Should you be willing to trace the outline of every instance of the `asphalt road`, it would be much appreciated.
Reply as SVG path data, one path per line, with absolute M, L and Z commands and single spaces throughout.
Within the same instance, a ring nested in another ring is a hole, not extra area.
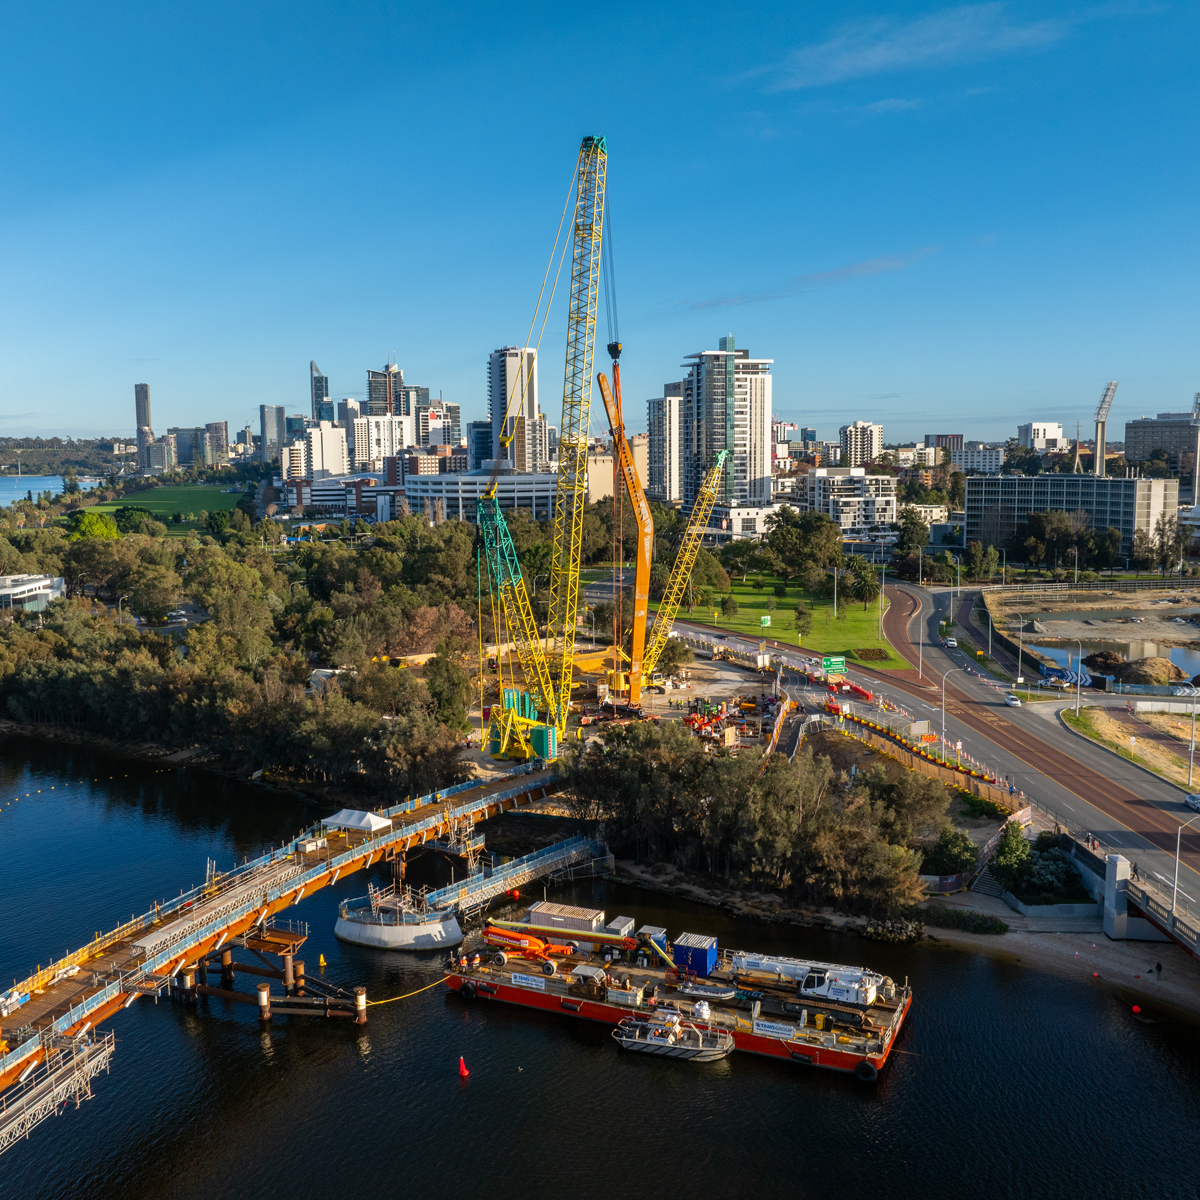
M 937 624 L 948 612 L 952 595 L 906 585 L 888 585 L 890 607 L 885 617 L 885 635 L 902 657 L 923 668 L 923 679 L 912 672 L 849 670 L 852 681 L 887 696 L 940 733 L 944 724 L 947 739 L 963 741 L 963 749 L 1068 823 L 1089 831 L 1127 855 L 1145 876 L 1153 873 L 1169 884 L 1173 877 L 1175 840 L 1181 821 L 1192 815 L 1183 805 L 1183 791 L 1063 728 L 1057 713 L 1075 701 L 1057 698 L 1009 709 L 1004 703 L 1003 692 L 970 673 L 964 651 L 942 647 Z M 1200 908 L 1200 833 L 1193 827 L 1183 835 L 1179 893 Z M 808 656 L 783 642 L 769 641 L 769 648 L 800 664 Z M 1086 703 L 1126 703 L 1118 698 L 1085 690 Z M 756 640 L 728 634 L 727 643 L 748 649 L 758 645 Z M 710 636 L 714 630 L 699 623 L 677 622 Z M 824 692 L 810 694 L 814 704 Z M 943 678 L 945 682 L 944 718 L 942 702 Z

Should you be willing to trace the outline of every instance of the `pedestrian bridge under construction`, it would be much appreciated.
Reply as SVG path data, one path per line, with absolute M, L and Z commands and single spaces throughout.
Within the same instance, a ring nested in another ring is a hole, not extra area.
M 365 829 L 312 827 L 278 848 L 225 874 L 212 873 L 206 882 L 152 908 L 25 979 L 0 996 L 0 1153 L 66 1099 L 86 1097 L 93 1074 L 107 1065 L 112 1049 L 111 1037 L 98 1038 L 95 1028 L 143 995 L 157 995 L 180 977 L 191 981 L 215 953 L 224 965 L 234 944 L 285 955 L 286 973 L 241 967 L 291 982 L 291 952 L 303 937 L 293 938 L 273 918 L 314 892 L 359 869 L 399 858 L 406 850 L 443 837 L 465 821 L 477 822 L 541 798 L 558 789 L 558 775 L 535 761 L 492 781 L 465 783 L 377 811 Z M 358 997 L 358 1017 L 365 1020 L 365 997 Z

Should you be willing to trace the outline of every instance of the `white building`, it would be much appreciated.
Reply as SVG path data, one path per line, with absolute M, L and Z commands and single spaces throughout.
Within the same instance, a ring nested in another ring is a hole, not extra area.
M 27 611 L 43 611 L 52 600 L 61 598 L 64 594 L 64 578 L 50 575 L 18 574 L 0 577 L 0 609 L 21 609 Z
M 842 461 L 852 467 L 876 461 L 883 452 L 883 426 L 859 420 L 841 427 L 839 431 Z
M 751 359 L 747 350 L 737 350 L 733 334 L 719 338 L 718 349 L 689 354 L 683 368 L 689 371 L 681 386 L 682 405 L 681 466 L 682 502 L 688 504 L 695 500 L 705 476 L 722 448 L 730 453 L 723 479 L 721 500 L 727 504 L 769 504 L 771 497 L 772 459 L 772 360 Z
M 715 505 L 709 520 L 708 530 L 712 540 L 718 542 L 758 538 L 769 532 L 768 518 L 785 507 L 785 503 L 773 503 L 768 505 Z
M 663 396 L 648 401 L 648 436 L 649 442 L 648 475 L 645 488 L 649 497 L 665 503 L 677 503 L 683 500 L 681 459 L 682 445 L 682 382 L 665 383 Z
M 321 479 L 349 474 L 350 464 L 345 428 L 326 420 L 322 420 L 305 429 L 305 438 L 307 477 L 315 479 Z
M 1018 426 L 1018 441 L 1021 446 L 1039 451 L 1066 449 L 1070 448 L 1069 439 L 1064 438 L 1062 423 L 1032 422 Z
M 360 416 L 354 420 L 354 459 L 357 470 L 383 471 L 383 458 L 398 456 L 405 450 L 417 445 L 413 416 Z
M 837 468 L 815 468 L 798 482 L 797 500 L 800 511 L 818 511 L 828 516 L 848 534 L 859 534 L 869 531 L 872 527 L 893 524 L 897 519 L 896 482 L 894 477 L 885 475 L 867 475 L 863 467 L 841 467 Z
M 488 402 L 493 434 L 493 458 L 503 458 L 508 469 L 535 471 L 543 469 L 549 458 L 548 433 L 543 420 L 539 420 L 537 348 L 508 346 L 493 351 L 489 357 L 488 378 Z M 501 444 L 504 437 L 511 439 L 505 449 Z
M 491 470 L 484 470 L 476 473 L 427 475 L 409 475 L 404 479 L 403 492 L 413 513 L 431 511 L 438 500 L 443 501 L 445 518 L 475 522 L 477 503 L 487 490 L 491 480 Z M 545 520 L 553 516 L 558 474 L 508 471 L 500 474 L 496 481 L 496 498 L 500 509 L 524 508 L 530 510 L 536 519 Z M 388 520 L 395 515 L 393 509 L 385 513 L 381 507 L 379 520 Z
M 940 524 L 948 522 L 950 518 L 950 508 L 944 505 L 903 504 L 900 509 L 901 516 L 905 510 L 911 510 L 917 513 L 926 525 Z
M 1003 447 L 989 447 L 978 441 L 968 441 L 962 450 L 951 450 L 951 464 L 965 471 L 967 470 L 991 474 L 999 472 L 1005 460 L 1005 451 Z
M 281 451 L 281 463 L 282 475 L 285 480 L 308 478 L 308 446 L 306 440 L 296 442 Z
M 939 465 L 941 460 L 941 451 L 934 446 L 903 446 L 887 452 L 893 455 L 893 460 L 897 466 L 905 468 L 914 467 L 933 467 Z

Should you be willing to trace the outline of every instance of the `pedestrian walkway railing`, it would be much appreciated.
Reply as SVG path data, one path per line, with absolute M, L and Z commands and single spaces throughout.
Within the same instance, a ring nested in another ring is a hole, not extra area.
M 980 591 L 999 592 L 1010 594 L 1061 593 L 1096 591 L 1185 590 L 1200 590 L 1200 585 L 1195 581 L 1174 579 L 1154 580 L 1103 580 L 1071 582 L 1040 582 L 1006 585 L 983 585 Z

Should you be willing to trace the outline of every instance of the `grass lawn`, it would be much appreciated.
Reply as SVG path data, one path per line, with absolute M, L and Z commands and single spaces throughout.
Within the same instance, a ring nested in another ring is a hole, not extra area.
M 135 494 L 126 499 L 96 505 L 94 511 L 113 513 L 123 506 L 143 508 L 149 511 L 156 519 L 167 523 L 169 535 L 182 536 L 196 528 L 200 511 L 233 510 L 244 491 L 240 488 L 231 492 L 227 490 L 228 485 L 168 485 Z M 182 513 L 186 519 L 178 525 L 170 522 L 175 513 Z M 190 513 L 196 517 L 197 522 L 187 522 L 186 517 Z
M 756 637 L 764 636 L 795 645 L 797 636 L 793 627 L 795 602 L 802 598 L 812 613 L 812 629 L 799 643 L 802 649 L 824 654 L 843 654 L 850 660 L 883 669 L 905 668 L 909 666 L 885 641 L 878 638 L 879 603 L 875 600 L 864 613 L 861 602 L 844 602 L 839 595 L 839 619 L 833 620 L 833 599 L 812 601 L 799 586 L 789 586 L 786 598 L 776 597 L 771 589 L 777 580 L 766 578 L 763 589 L 757 590 L 748 582 L 733 581 L 732 593 L 739 605 L 739 612 L 729 619 L 720 614 L 715 621 L 715 629 Z M 697 608 L 689 615 L 681 611 L 681 618 L 706 625 L 713 625 L 712 608 Z M 861 649 L 886 651 L 886 660 L 861 658 L 854 652 Z M 759 625 L 762 616 L 771 616 L 771 626 L 765 630 Z M 776 610 L 771 613 L 767 607 L 768 600 L 775 600 Z

